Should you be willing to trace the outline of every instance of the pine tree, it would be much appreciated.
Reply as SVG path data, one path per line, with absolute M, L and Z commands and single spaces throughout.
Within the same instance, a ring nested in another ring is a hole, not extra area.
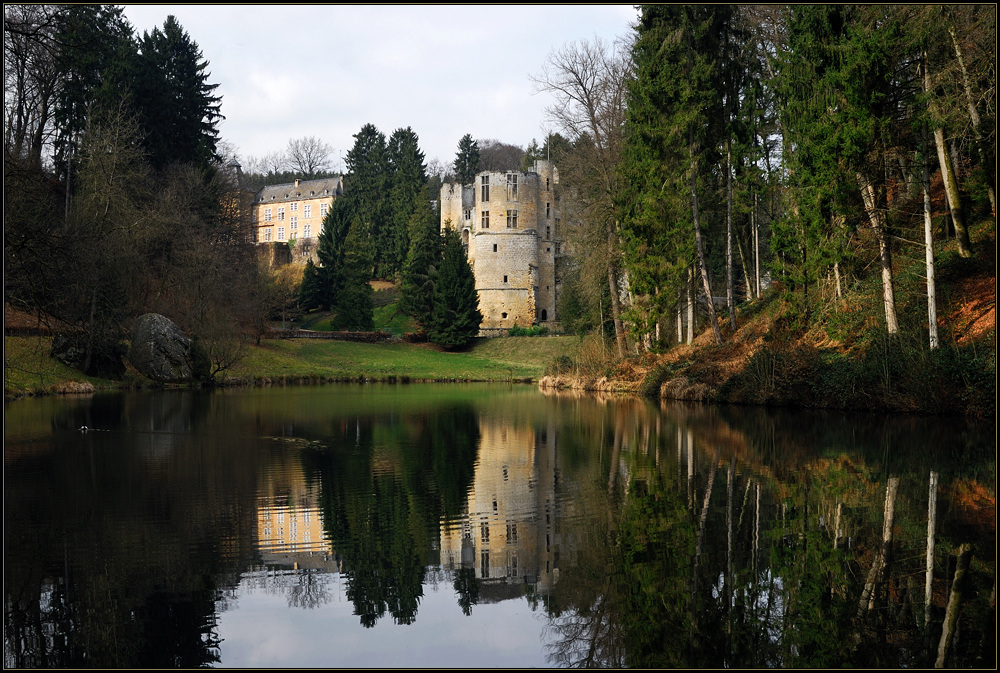
M 396 275 L 403 270 L 410 245 L 409 224 L 427 179 L 423 153 L 419 149 L 418 136 L 408 127 L 394 131 L 388 142 L 388 163 L 390 172 L 389 217 L 389 234 L 392 246 L 388 253 L 387 267 Z
M 429 340 L 450 349 L 460 348 L 468 344 L 477 334 L 483 318 L 478 308 L 478 299 L 473 272 L 465 253 L 459 233 L 449 229 L 445 234 L 443 257 L 434 290 L 434 306 L 432 320 L 429 331 Z
M 390 176 L 386 138 L 373 124 L 367 124 L 354 136 L 355 144 L 346 157 L 348 173 L 345 177 L 345 197 L 350 203 L 353 214 L 362 230 L 358 232 L 358 243 L 365 248 L 364 255 L 372 261 L 373 267 L 371 273 L 373 277 L 384 278 L 392 277 L 396 270 L 393 266 L 395 243 L 392 239 L 390 227 L 389 195 Z
M 373 289 L 369 283 L 370 277 L 371 261 L 365 256 L 365 247 L 358 242 L 359 230 L 352 227 L 344 243 L 344 252 L 342 262 L 337 274 L 338 280 L 332 308 L 336 314 L 332 322 L 334 329 L 368 331 L 374 330 L 374 318 Z
M 458 150 L 454 164 L 456 178 L 460 184 L 468 184 L 473 182 L 477 173 L 479 172 L 480 160 L 480 155 L 478 142 L 474 140 L 470 134 L 465 134 L 459 142 Z
M 55 164 L 60 177 L 64 178 L 71 172 L 70 165 L 75 162 L 75 154 L 91 113 L 100 112 L 109 114 L 129 110 L 130 90 L 136 66 L 137 49 L 131 26 L 125 18 L 121 7 L 106 5 L 81 5 L 66 5 L 55 15 L 57 27 L 54 42 L 58 46 L 55 67 L 59 71 L 55 102 Z M 70 177 L 69 192 L 74 188 Z
M 432 323 L 434 300 L 434 289 L 443 250 L 443 242 L 438 230 L 437 217 L 430 204 L 426 187 L 421 192 L 416 208 L 410 220 L 410 233 L 411 245 L 404 268 L 401 289 L 401 310 L 414 318 L 425 328 Z
M 635 74 L 629 84 L 627 136 L 622 167 L 626 183 L 620 194 L 623 239 L 633 290 L 645 293 L 654 311 L 653 321 L 661 316 L 683 282 L 686 267 L 693 262 L 697 264 L 716 341 L 721 343 L 721 335 L 715 318 L 706 249 L 699 205 L 706 191 L 699 181 L 710 174 L 709 167 L 717 164 L 723 117 L 717 70 L 713 64 L 720 51 L 719 41 L 730 8 L 723 6 L 644 5 L 633 50 Z
M 221 97 L 213 94 L 218 85 L 209 83 L 208 65 L 197 44 L 180 25 L 174 16 L 168 16 L 162 28 L 145 33 L 141 41 L 137 78 L 135 84 L 135 98 L 146 135 L 146 143 L 151 164 L 158 169 L 176 162 L 191 163 L 207 168 L 215 158 L 219 139 L 217 125 L 224 118 L 221 114 Z
M 410 220 L 409 227 L 411 244 L 404 267 L 401 288 L 401 309 L 425 326 L 430 325 L 433 309 L 433 291 L 443 252 L 443 242 L 438 230 L 437 217 L 427 197 L 426 186 L 422 191 L 415 210 Z
M 311 258 L 307 262 L 306 266 L 303 272 L 303 276 L 300 287 L 299 302 L 300 307 L 307 311 L 319 308 L 323 305 L 321 300 L 322 294 L 320 282 L 320 269 L 313 262 Z

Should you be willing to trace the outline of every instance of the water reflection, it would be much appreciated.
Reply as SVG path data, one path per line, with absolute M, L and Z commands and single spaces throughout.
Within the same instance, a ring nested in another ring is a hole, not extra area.
M 20 401 L 5 406 L 5 664 L 10 667 L 180 667 L 211 665 L 473 665 L 624 667 L 932 666 L 940 651 L 949 667 L 995 666 L 995 455 L 992 429 L 949 420 L 868 418 L 651 403 L 646 400 L 486 386 L 330 386 L 293 389 L 135 394 Z M 287 647 L 276 662 L 244 660 L 239 646 L 274 628 L 266 621 L 237 632 L 234 619 L 259 597 L 282 597 L 299 632 L 321 616 L 349 608 L 356 629 L 380 633 L 377 649 L 330 652 L 324 637 Z M 534 647 L 521 647 L 512 663 L 484 650 L 468 661 L 443 644 L 468 621 L 485 633 L 504 627 L 487 607 L 521 604 L 540 618 Z M 429 608 L 441 632 L 420 637 L 442 643 L 434 661 L 419 663 L 407 652 L 401 632 L 383 630 L 384 624 L 415 630 Z M 957 628 L 944 628 L 946 606 L 961 589 Z M 954 582 L 962 543 L 971 543 L 964 580 Z M 432 593 L 451 595 L 451 609 L 426 607 Z M 930 584 L 925 571 L 929 541 L 932 546 Z

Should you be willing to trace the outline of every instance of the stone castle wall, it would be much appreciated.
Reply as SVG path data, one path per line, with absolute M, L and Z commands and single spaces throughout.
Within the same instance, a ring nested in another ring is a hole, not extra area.
M 461 233 L 475 276 L 484 331 L 521 326 L 544 325 L 554 330 L 558 328 L 556 309 L 559 287 L 557 256 L 561 250 L 560 209 L 558 189 L 558 171 L 550 161 L 537 161 L 531 172 L 485 172 L 478 174 L 471 185 L 444 184 L 441 191 L 441 226 L 456 229 Z

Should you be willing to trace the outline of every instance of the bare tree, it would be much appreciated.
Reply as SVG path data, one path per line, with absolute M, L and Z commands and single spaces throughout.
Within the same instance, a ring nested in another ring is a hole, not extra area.
M 581 256 L 590 266 L 599 263 L 609 286 L 619 356 L 626 353 L 625 333 L 622 318 L 622 298 L 629 296 L 620 271 L 620 246 L 613 198 L 618 192 L 616 167 L 621 153 L 625 115 L 626 82 L 630 65 L 628 51 L 622 42 L 611 45 L 596 37 L 593 42 L 568 43 L 550 54 L 540 74 L 532 78 L 538 92 L 550 92 L 556 101 L 546 110 L 549 118 L 574 146 L 574 151 L 562 169 L 583 207 L 581 215 L 581 235 L 577 243 Z
M 330 158 L 333 148 L 328 144 L 313 136 L 309 136 L 290 140 L 286 149 L 287 160 L 291 169 L 299 174 L 304 178 L 313 178 L 330 167 Z
M 479 171 L 515 171 L 520 170 L 524 149 L 519 146 L 493 139 L 477 140 L 479 151 Z
M 5 87 L 4 106 L 4 149 L 10 156 L 26 160 L 29 165 L 41 167 L 42 149 L 51 134 L 58 75 L 56 60 L 55 25 L 59 10 L 55 5 L 4 5 L 4 32 Z

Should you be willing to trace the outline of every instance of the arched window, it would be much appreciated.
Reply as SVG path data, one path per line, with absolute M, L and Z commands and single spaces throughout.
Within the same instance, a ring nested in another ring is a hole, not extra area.
M 547 321 L 547 310 L 542 308 L 541 313 L 541 321 Z

